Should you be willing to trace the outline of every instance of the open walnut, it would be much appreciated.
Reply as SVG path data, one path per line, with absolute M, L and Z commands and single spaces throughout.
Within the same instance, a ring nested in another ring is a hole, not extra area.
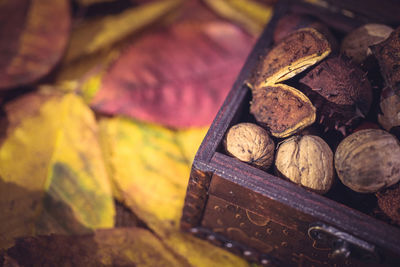
M 275 85 L 261 88 L 256 91 L 253 91 L 253 98 L 251 102 L 250 111 L 254 116 L 257 122 L 261 125 L 269 129 L 272 135 L 279 138 L 283 138 L 291 135 L 301 130 L 315 122 L 316 114 L 315 108 L 307 97 L 303 93 L 292 87 L 282 84 L 277 84 Z
M 398 27 L 386 40 L 376 45 L 371 46 L 371 50 L 377 59 L 383 76 L 385 80 L 386 86 L 390 87 L 396 94 L 400 96 L 400 27 Z
M 331 46 L 327 39 L 323 35 L 313 28 L 302 28 L 288 35 L 284 38 L 269 51 L 263 60 L 260 69 L 260 74 L 256 81 L 253 89 L 256 90 L 262 87 L 272 85 L 283 81 L 293 77 L 297 74 L 312 66 L 326 57 L 331 51 Z
M 267 131 L 255 124 L 251 123 L 240 123 L 231 127 L 226 134 L 224 141 L 225 150 L 231 155 L 242 161 L 246 162 L 265 170 L 271 166 L 273 161 L 275 146 Z
M 366 116 L 370 108 L 372 100 L 372 88 L 364 72 L 358 67 L 345 58 L 338 57 L 334 57 L 325 60 L 319 64 L 299 81 L 308 87 L 303 89 L 317 108 L 318 121 L 329 129 L 340 130 L 345 136 L 347 127 L 351 126 L 359 118 Z
M 334 180 L 333 159 L 333 154 L 327 143 L 321 137 L 310 135 L 306 135 L 304 136 L 294 136 L 282 142 L 279 146 L 276 155 L 275 168 L 278 175 L 288 179 L 297 184 L 299 184 L 321 194 L 328 192 L 332 185 Z
M 278 83 L 296 75 L 323 59 L 332 51 L 329 43 L 324 36 L 314 29 L 310 28 L 303 28 L 292 33 L 287 36 L 279 43 L 273 47 L 262 61 L 261 70 L 254 87 L 252 87 L 253 98 L 251 102 L 250 111 L 254 116 L 259 124 L 269 129 L 272 135 L 279 138 L 287 137 L 299 131 L 312 124 L 315 120 L 315 109 L 308 97 L 298 90 L 290 86 Z

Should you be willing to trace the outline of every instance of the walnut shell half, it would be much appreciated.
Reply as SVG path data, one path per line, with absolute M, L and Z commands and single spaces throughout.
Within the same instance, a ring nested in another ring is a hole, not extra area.
M 307 96 L 298 90 L 285 84 L 276 84 L 276 85 L 260 88 L 256 91 L 253 91 L 253 98 L 251 102 L 250 111 L 254 116 L 257 122 L 261 125 L 269 129 L 272 135 L 279 138 L 283 138 L 291 135 L 314 123 L 316 116 L 316 110 Z
M 251 164 L 262 169 L 268 169 L 273 163 L 275 146 L 267 131 L 255 124 L 251 123 L 240 123 L 231 127 L 226 134 L 224 141 L 224 145 L 227 152 L 240 160 Z
M 279 146 L 276 155 L 275 168 L 279 176 L 282 176 L 297 184 L 299 184 L 321 194 L 328 192 L 332 185 L 334 180 L 333 161 L 333 154 L 327 143 L 321 137 L 310 135 L 306 135 L 304 136 L 294 136 L 282 142 Z
M 275 84 L 293 77 L 297 74 L 314 65 L 326 57 L 331 51 L 331 46 L 327 39 L 323 35 L 313 28 L 303 28 L 288 35 L 271 49 L 267 54 L 262 63 L 260 75 L 257 79 L 254 89 Z
M 374 129 L 366 129 L 354 133 L 345 138 L 339 145 L 335 154 L 335 166 L 338 176 L 343 184 L 355 191 L 362 193 L 373 193 L 397 183 L 400 179 L 400 143 L 394 136 L 382 130 Z

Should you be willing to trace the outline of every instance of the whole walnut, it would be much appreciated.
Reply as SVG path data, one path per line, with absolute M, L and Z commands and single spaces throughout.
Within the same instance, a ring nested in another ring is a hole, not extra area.
M 338 175 L 343 184 L 355 191 L 362 193 L 373 193 L 397 183 L 400 179 L 400 143 L 394 136 L 380 129 L 366 129 L 354 133 L 345 138 L 339 145 L 335 154 L 335 167 Z
M 239 124 L 232 126 L 227 133 L 224 140 L 224 145 L 227 152 L 240 160 L 251 164 L 265 170 L 269 168 L 272 164 L 274 157 L 275 146 L 273 141 L 266 130 L 255 124 L 251 123 L 239 123 Z
M 400 96 L 394 93 L 391 87 L 387 87 L 382 90 L 380 101 L 380 106 L 381 114 L 378 114 L 378 122 L 385 130 L 390 131 L 394 127 L 400 126 Z
M 288 179 L 297 184 L 299 184 L 321 194 L 328 192 L 332 185 L 334 180 L 333 161 L 333 154 L 327 143 L 320 137 L 312 135 L 307 135 L 301 136 L 297 135 L 285 140 L 279 146 L 276 154 L 275 169 L 278 175 Z
M 393 28 L 386 25 L 380 24 L 366 24 L 350 32 L 343 40 L 341 46 L 341 51 L 356 63 L 361 64 L 365 61 L 367 57 L 372 55 L 372 51 L 369 47 L 377 44 L 387 39 L 393 31 Z

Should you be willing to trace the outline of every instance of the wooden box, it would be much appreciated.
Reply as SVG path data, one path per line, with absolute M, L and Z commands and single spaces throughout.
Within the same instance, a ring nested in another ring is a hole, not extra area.
M 228 156 L 222 146 L 223 137 L 230 126 L 249 119 L 249 103 L 252 94 L 244 83 L 255 73 L 259 61 L 272 44 L 272 34 L 277 21 L 280 17 L 288 12 L 308 14 L 317 17 L 336 31 L 345 33 L 367 22 L 382 22 L 393 26 L 400 25 L 400 15 L 399 6 L 394 2 L 374 1 L 319 1 L 319 5 L 304 2 L 280 1 L 275 8 L 274 16 L 255 46 L 202 143 L 193 162 L 181 223 L 181 229 L 240 255 L 250 261 L 267 266 L 400 266 L 400 228 L 396 227 L 328 197 L 314 193 L 287 181 Z M 384 6 L 390 2 L 393 7 Z

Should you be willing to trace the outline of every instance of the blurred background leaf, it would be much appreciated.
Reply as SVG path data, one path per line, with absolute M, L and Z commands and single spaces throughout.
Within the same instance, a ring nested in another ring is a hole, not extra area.
M 69 0 L 3 0 L 0 5 L 0 89 L 12 88 L 34 82 L 46 75 L 52 70 L 62 57 L 68 41 L 71 21 L 70 14 Z
M 191 164 L 198 146 L 206 133 L 206 128 L 174 131 L 160 126 L 136 122 L 122 118 L 102 119 L 100 125 L 101 141 L 105 159 L 109 173 L 114 185 L 115 195 L 138 215 L 163 241 L 168 246 L 194 266 L 249 266 L 245 261 L 227 252 L 208 243 L 180 232 L 179 225 Z
M 242 27 L 251 34 L 258 37 L 262 30 L 272 17 L 273 9 L 271 5 L 267 5 L 256 1 L 248 0 L 203 0 L 207 5 L 220 15 L 225 18 L 237 24 Z
M 0 249 L 11 245 L 14 237 L 29 235 L 55 233 L 85 233 L 96 228 L 113 227 L 115 211 L 110 184 L 105 169 L 97 135 L 97 123 L 91 110 L 76 95 L 68 94 L 63 96 L 43 93 L 31 93 L 7 104 L 5 108 L 9 124 L 5 138 L 0 148 L 0 203 L 2 214 L 0 221 Z
M 148 230 L 137 228 L 116 228 L 118 229 L 96 230 L 93 235 L 71 236 L 56 235 L 46 236 L 42 236 L 18 240 L 16 246 L 8 250 L 6 257 L 8 263 L 18 264 L 17 266 L 60 266 L 60 259 L 64 259 L 64 264 L 68 263 L 74 266 L 141 266 L 145 267 L 162 266 L 189 266 L 186 262 L 172 253 Z
M 273 0 L 214 0 L 70 0 L 2 0 L 0 4 L 0 77 L 4 77 L 0 82 L 0 96 L 0 206 L 3 212 L 0 218 L 0 260 L 16 266 L 39 265 L 58 265 L 60 258 L 65 259 L 66 264 L 86 266 L 111 265 L 170 266 L 249 266 L 246 261 L 208 243 L 180 231 L 179 223 L 192 161 L 208 127 L 237 76 L 258 35 L 271 16 Z M 17 244 L 6 252 L 1 249 L 13 246 L 14 238 L 19 238 Z
M 252 45 L 254 40 L 229 23 L 219 21 L 205 22 L 188 21 L 178 23 L 163 29 L 150 33 L 136 41 L 113 65 L 104 77 L 101 88 L 94 98 L 91 104 L 96 111 L 108 114 L 119 114 L 142 120 L 176 128 L 198 127 L 209 125 L 215 116 L 218 109 L 233 84 Z

